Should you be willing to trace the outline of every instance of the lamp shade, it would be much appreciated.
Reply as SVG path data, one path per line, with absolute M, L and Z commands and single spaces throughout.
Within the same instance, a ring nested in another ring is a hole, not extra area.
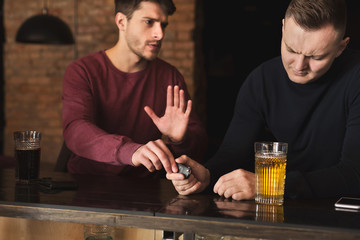
M 51 15 L 47 14 L 42 14 L 36 15 L 26 20 L 20 27 L 17 33 L 16 38 L 16 42 L 27 43 L 50 44 L 74 44 L 74 39 L 72 33 L 68 25 L 60 19 Z

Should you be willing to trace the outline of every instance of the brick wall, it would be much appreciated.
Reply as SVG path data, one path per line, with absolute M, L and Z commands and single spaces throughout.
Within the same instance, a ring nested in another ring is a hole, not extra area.
M 25 44 L 16 43 L 15 38 L 17 30 L 26 19 L 41 12 L 43 1 L 39 0 L 34 1 L 22 0 L 4 0 L 4 21 L 6 36 L 4 59 L 5 69 L 5 115 L 6 119 L 4 153 L 13 156 L 13 131 L 31 129 L 39 130 L 43 133 L 42 146 L 42 163 L 54 164 L 63 140 L 62 133 L 61 116 L 62 102 L 61 104 L 62 82 L 63 76 L 66 66 L 76 58 L 93 52 L 111 47 L 116 42 L 118 33 L 114 23 L 113 10 L 113 0 L 79 0 L 76 8 L 73 0 L 63 0 L 49 1 L 49 14 L 57 16 L 64 20 L 74 32 L 74 14 L 77 8 L 77 26 L 76 45 L 65 45 L 61 46 Z M 168 19 L 170 23 L 167 29 L 162 51 L 160 56 L 177 67 L 184 76 L 191 94 L 195 93 L 194 84 L 194 43 L 192 39 L 192 35 L 195 25 L 194 21 L 195 9 L 195 0 L 174 0 L 178 11 Z

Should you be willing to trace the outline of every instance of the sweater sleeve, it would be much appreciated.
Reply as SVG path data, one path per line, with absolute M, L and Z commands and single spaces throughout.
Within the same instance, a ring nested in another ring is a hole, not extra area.
M 195 160 L 199 162 L 203 162 L 205 153 L 207 148 L 207 136 L 206 131 L 198 117 L 193 113 L 190 117 L 186 135 L 182 142 L 177 144 L 178 143 L 170 143 L 172 149 L 175 154 L 175 158 L 185 153 L 190 157 Z
M 134 151 L 142 145 L 133 142 L 130 138 L 123 136 L 108 133 L 96 125 L 95 113 L 94 111 L 96 103 L 93 97 L 92 87 L 86 69 L 79 64 L 73 62 L 67 69 L 64 78 L 62 102 L 63 100 L 63 131 L 64 139 L 69 149 L 74 153 L 79 156 L 101 162 L 114 165 L 132 165 L 131 158 Z
M 262 90 L 255 80 L 254 75 L 250 75 L 241 88 L 238 94 L 235 106 L 233 117 L 219 149 L 215 155 L 204 165 L 209 169 L 211 178 L 210 189 L 215 184 L 219 177 L 227 173 L 240 168 L 250 171 L 254 171 L 254 149 L 253 145 L 257 138 L 265 127 L 264 119 L 258 107 L 259 101 L 257 93 Z

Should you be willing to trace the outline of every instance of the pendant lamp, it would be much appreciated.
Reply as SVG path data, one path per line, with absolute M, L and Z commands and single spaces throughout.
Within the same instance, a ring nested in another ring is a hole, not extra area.
M 22 43 L 50 44 L 74 44 L 74 39 L 71 31 L 67 24 L 59 18 L 48 14 L 48 10 L 44 3 L 42 13 L 29 18 L 21 25 L 17 33 L 16 37 L 16 41 Z

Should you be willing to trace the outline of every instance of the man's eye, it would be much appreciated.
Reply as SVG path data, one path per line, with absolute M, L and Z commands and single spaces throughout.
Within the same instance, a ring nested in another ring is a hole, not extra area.
M 295 53 L 293 54 L 297 53 L 295 51 L 291 49 L 287 49 L 289 53 Z
M 150 25 L 154 23 L 153 22 L 152 20 L 145 20 L 145 23 Z
M 311 58 L 314 60 L 319 61 L 323 59 L 323 57 L 319 56 L 321 57 L 317 56 L 312 56 Z

